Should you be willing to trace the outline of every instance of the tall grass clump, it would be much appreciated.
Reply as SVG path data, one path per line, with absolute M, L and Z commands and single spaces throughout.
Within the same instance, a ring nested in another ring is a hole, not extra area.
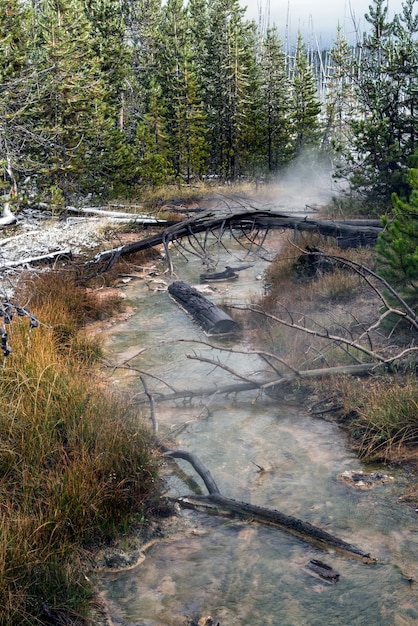
M 340 382 L 339 396 L 343 401 L 346 411 L 347 418 L 345 422 L 349 430 L 355 447 L 362 458 L 369 461 L 397 461 L 409 456 L 409 452 L 415 450 L 418 443 L 418 382 L 415 375 L 409 375 L 387 377 L 368 382 L 368 384 L 361 385 L 350 379 Z
M 83 351 L 74 349 L 86 307 L 91 312 L 92 302 L 75 287 L 71 298 L 71 279 L 51 275 L 49 288 L 47 275 L 43 275 L 38 285 L 35 279 L 17 294 L 20 299 L 31 300 L 31 311 L 40 321 L 39 327 L 29 331 L 26 319 L 18 318 L 8 326 L 9 342 L 13 350 L 0 373 L 0 487 L 1 491 L 0 570 L 0 624 L 15 625 L 47 623 L 83 623 L 81 616 L 86 614 L 91 588 L 81 566 L 84 548 L 111 540 L 134 519 L 145 518 L 159 494 L 158 477 L 158 460 L 153 450 L 151 434 L 140 418 L 121 401 L 113 396 L 87 366 L 84 356 L 88 340 L 84 338 Z

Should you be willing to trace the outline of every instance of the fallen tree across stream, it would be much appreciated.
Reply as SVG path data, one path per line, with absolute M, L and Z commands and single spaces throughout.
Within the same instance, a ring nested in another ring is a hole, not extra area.
M 272 395 L 282 387 L 286 385 L 299 381 L 343 374 L 357 376 L 368 374 L 372 372 L 376 373 L 380 369 L 387 365 L 376 363 L 364 363 L 358 364 L 321 368 L 313 370 L 300 371 L 278 378 L 267 380 L 251 380 L 247 379 L 223 385 L 211 385 L 207 387 L 199 387 L 192 389 L 179 389 L 167 394 L 155 393 L 154 398 L 155 402 L 162 402 L 218 395 L 226 395 L 239 393 L 247 391 L 257 390 L 260 392 L 267 392 Z M 218 361 L 213 364 L 232 373 L 225 365 Z M 198 360 L 204 360 L 203 357 L 193 357 L 189 355 L 189 358 L 195 358 Z M 125 368 L 135 371 L 135 368 L 127 367 Z M 116 366 L 116 368 L 123 368 L 123 366 Z
M 155 414 L 154 396 L 149 392 L 144 376 L 141 376 L 141 381 L 149 401 L 151 421 L 156 439 L 156 446 L 166 457 L 185 460 L 192 466 L 203 481 L 210 495 L 204 496 L 191 496 L 176 498 L 179 505 L 185 508 L 202 509 L 209 513 L 235 515 L 257 522 L 276 526 L 324 550 L 333 549 L 347 556 L 359 559 L 367 563 L 376 561 L 369 553 L 311 524 L 293 516 L 271 509 L 232 499 L 222 495 L 215 481 L 210 472 L 204 465 L 197 456 L 186 451 L 169 448 L 157 438 L 158 424 Z
M 224 233 L 229 231 L 236 240 L 244 235 L 247 241 L 254 245 L 260 231 L 267 232 L 272 229 L 290 229 L 294 231 L 302 231 L 315 232 L 323 235 L 337 238 L 337 242 L 344 243 L 342 247 L 374 245 L 382 228 L 374 220 L 370 226 L 370 220 L 358 221 L 354 224 L 350 221 L 338 220 L 315 219 L 277 212 L 273 210 L 255 210 L 241 207 L 227 210 L 223 208 L 216 211 L 211 211 L 171 224 L 158 233 L 131 243 L 99 253 L 87 264 L 92 268 L 100 264 L 105 264 L 101 271 L 107 271 L 118 258 L 155 247 L 162 244 L 165 250 L 169 267 L 172 271 L 169 249 L 169 244 L 186 237 L 194 237 L 197 233 L 217 231 L 220 240 Z M 203 254 L 206 244 L 206 239 L 200 244 Z

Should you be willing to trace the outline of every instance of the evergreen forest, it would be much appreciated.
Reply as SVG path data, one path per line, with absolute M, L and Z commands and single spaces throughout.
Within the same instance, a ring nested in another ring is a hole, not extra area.
M 238 0 L 95 0 L 2 0 L 0 15 L 0 137 L 1 193 L 21 204 L 57 198 L 65 202 L 74 195 L 92 193 L 106 198 L 148 187 L 196 182 L 203 179 L 221 181 L 268 180 L 279 175 L 297 157 L 328 164 L 336 174 L 350 183 L 350 189 L 387 207 L 393 193 L 407 199 L 411 191 L 409 170 L 417 166 L 417 115 L 418 21 L 413 0 L 405 0 L 401 12 L 389 20 L 386 0 L 373 0 L 366 15 L 368 31 L 358 35 L 357 45 L 350 46 L 338 26 L 331 50 L 313 50 L 299 34 L 294 45 L 284 47 L 275 26 L 262 29 L 247 17 Z

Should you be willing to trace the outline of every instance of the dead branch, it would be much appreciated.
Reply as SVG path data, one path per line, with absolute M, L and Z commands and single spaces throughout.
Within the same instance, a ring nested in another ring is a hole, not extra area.
M 222 495 L 210 472 L 197 456 L 184 450 L 170 449 L 164 444 L 157 440 L 156 445 L 162 451 L 163 455 L 172 459 L 181 459 L 187 461 L 194 469 L 204 483 L 208 491 L 209 496 L 190 496 L 183 498 L 178 498 L 177 501 L 181 506 L 189 508 L 200 508 L 205 507 L 206 511 L 213 513 L 231 514 L 262 523 L 277 526 L 298 537 L 323 549 L 333 548 L 351 557 L 359 558 L 366 562 L 372 562 L 373 560 L 370 555 L 357 547 L 309 523 L 276 510 L 258 506 L 228 498 Z M 145 392 L 150 402 L 152 423 L 156 434 L 158 427 L 154 409 L 154 401 L 147 388 L 145 380 L 141 378 Z
M 312 329 L 297 323 L 292 318 L 290 321 L 267 312 L 258 307 L 252 306 L 241 306 L 233 305 L 233 308 L 236 308 L 240 310 L 250 311 L 261 315 L 279 323 L 287 327 L 299 330 L 311 336 L 328 340 L 333 342 L 338 345 L 343 345 L 358 350 L 372 359 L 379 362 L 384 363 L 386 358 L 360 344 L 356 341 L 352 341 L 340 336 L 331 334 L 327 331 L 323 332 Z
M 375 324 L 365 331 L 363 336 L 368 332 L 378 327 L 385 318 L 391 314 L 398 316 L 402 318 L 409 323 L 418 331 L 418 316 L 397 291 L 381 276 L 369 268 L 359 263 L 338 255 L 327 254 L 321 251 L 313 252 L 308 253 L 330 259 L 337 262 L 339 266 L 348 267 L 361 276 L 376 294 L 384 305 L 386 310 Z M 388 302 L 384 294 L 369 278 L 373 278 L 383 286 L 399 304 L 403 310 L 393 308 Z M 294 244 L 293 245 L 304 254 L 307 252 Z

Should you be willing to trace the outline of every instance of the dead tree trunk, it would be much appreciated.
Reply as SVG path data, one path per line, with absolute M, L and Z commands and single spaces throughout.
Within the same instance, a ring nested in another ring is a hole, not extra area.
M 205 332 L 211 335 L 238 332 L 239 328 L 239 324 L 232 319 L 228 314 L 218 307 L 195 289 L 183 281 L 174 281 L 168 288 L 168 292 L 177 303 L 190 314 L 197 324 L 202 327 Z
M 303 231 L 316 232 L 326 236 L 335 237 L 342 247 L 369 245 L 374 245 L 382 228 L 366 220 L 364 224 L 360 223 L 353 224 L 342 220 L 313 220 L 306 217 L 293 216 L 272 211 L 241 209 L 227 211 L 220 209 L 216 212 L 212 211 L 172 224 L 159 233 L 132 243 L 110 250 L 99 253 L 89 264 L 90 266 L 102 263 L 107 265 L 104 271 L 111 267 L 117 258 L 157 246 L 163 244 L 167 251 L 169 243 L 202 232 L 210 232 L 218 229 L 222 233 L 228 231 L 238 231 L 242 233 L 246 233 L 250 240 L 253 234 L 261 230 L 280 229 L 290 229 L 296 231 Z

